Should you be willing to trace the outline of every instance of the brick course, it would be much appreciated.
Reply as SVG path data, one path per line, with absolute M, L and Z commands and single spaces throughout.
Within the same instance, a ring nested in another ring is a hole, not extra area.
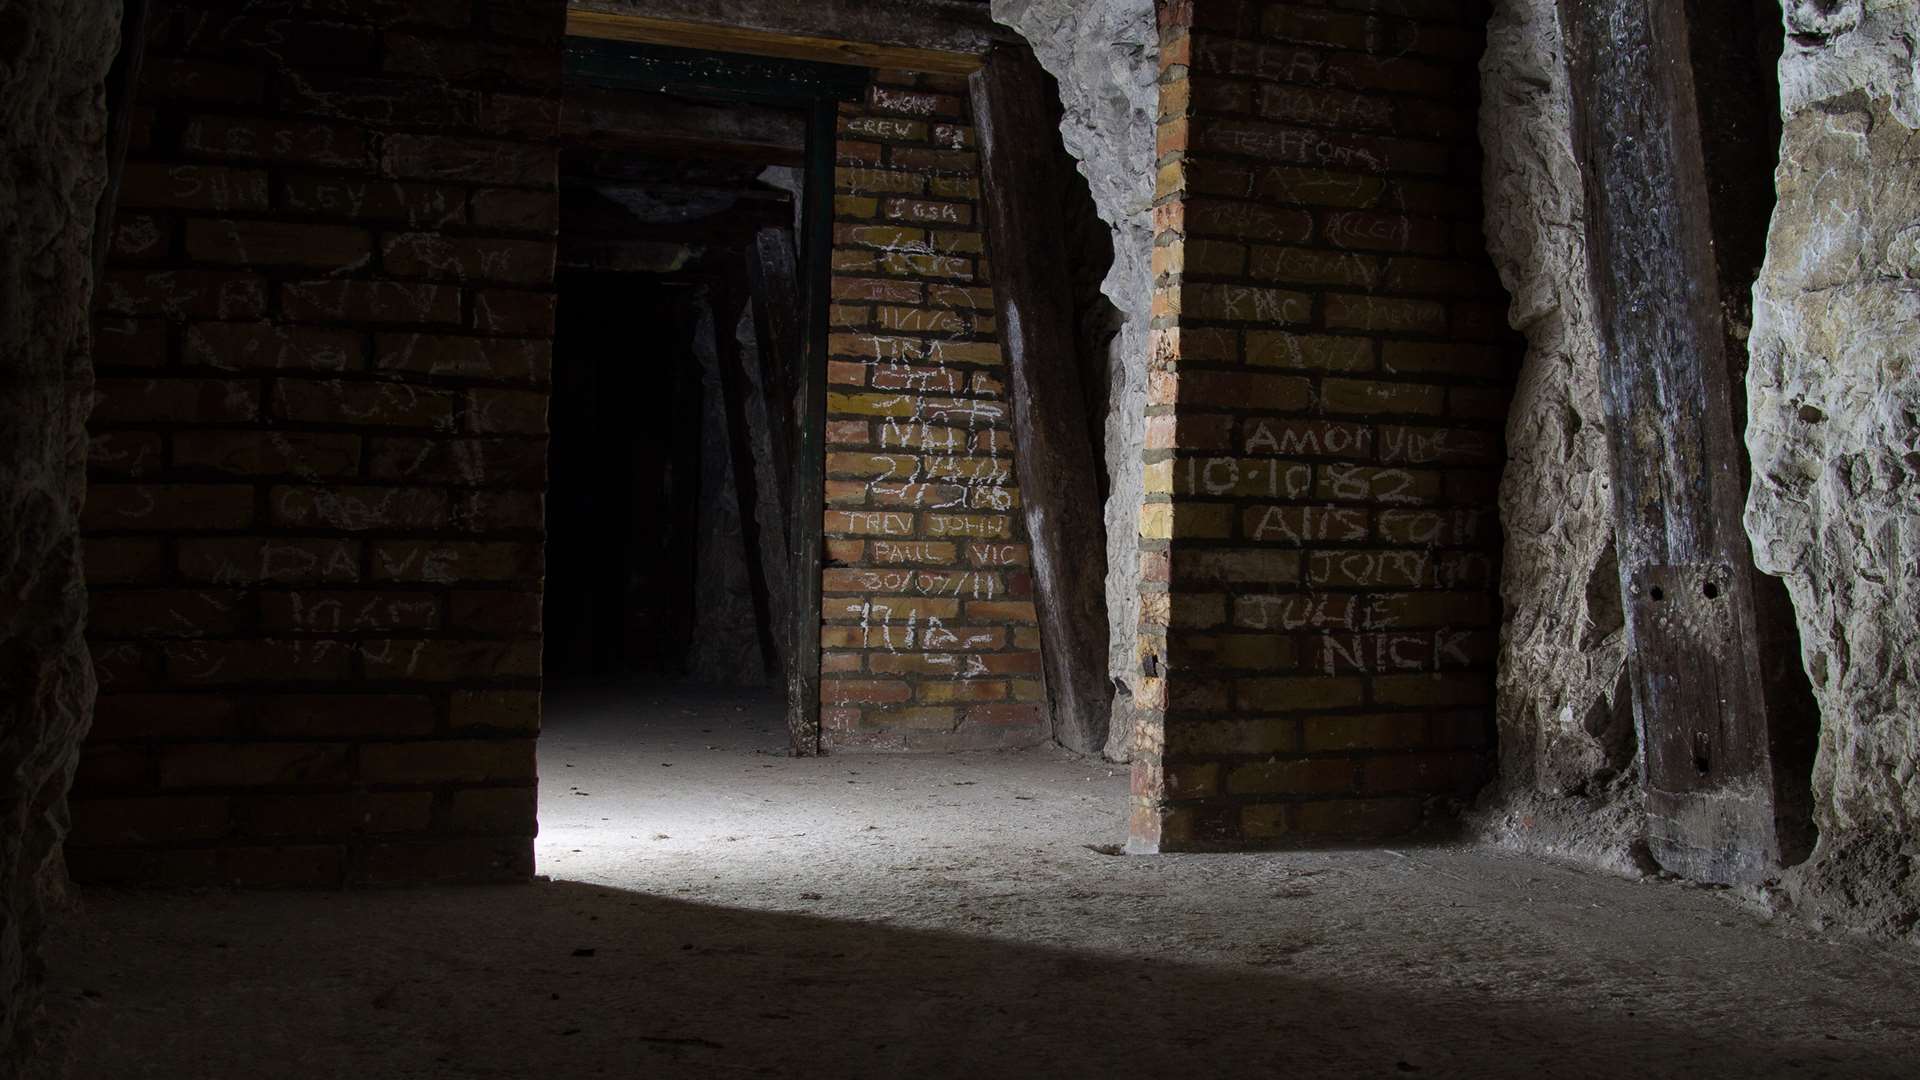
M 1488 776 L 1499 537 L 1494 509 L 1505 404 L 1520 352 L 1497 316 L 1504 299 L 1479 237 L 1474 70 L 1487 13 L 1477 0 L 1398 4 L 1184 0 L 1164 5 L 1153 326 L 1142 538 L 1144 720 L 1136 753 L 1132 845 L 1141 850 L 1195 850 L 1288 845 L 1404 831 L 1420 823 L 1436 801 L 1467 796 Z
M 1012 745 L 1042 741 L 1049 735 L 1026 541 L 1014 471 L 1010 412 L 977 197 L 978 164 L 964 78 L 883 70 L 877 73 L 864 103 L 843 106 L 839 123 L 828 401 L 825 530 L 829 567 L 823 573 L 823 729 L 830 748 L 937 749 Z
M 269 4 L 172 3 L 153 29 L 141 102 L 147 118 L 132 148 L 99 319 L 99 391 L 87 522 L 92 636 L 102 695 L 74 794 L 69 861 L 80 878 L 300 884 L 524 877 L 531 872 L 546 384 L 551 361 L 560 1 Z

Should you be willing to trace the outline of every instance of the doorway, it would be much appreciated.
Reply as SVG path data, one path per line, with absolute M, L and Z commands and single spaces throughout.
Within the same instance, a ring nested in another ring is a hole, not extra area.
M 650 275 L 569 269 L 558 274 L 558 290 L 565 299 L 556 329 L 547 520 L 549 566 L 544 597 L 545 674 L 550 683 L 639 675 L 684 676 L 694 616 L 693 584 L 701 567 L 694 536 L 699 520 L 699 378 L 691 352 L 690 315 L 673 290 Z
M 866 71 L 586 39 L 568 40 L 567 65 L 548 528 L 545 666 L 550 719 L 572 689 L 627 683 L 763 689 L 794 753 L 819 753 L 820 444 L 835 97 L 858 95 Z

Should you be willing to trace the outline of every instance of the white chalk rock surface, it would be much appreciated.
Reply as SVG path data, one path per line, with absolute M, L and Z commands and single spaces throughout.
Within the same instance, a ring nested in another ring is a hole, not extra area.
M 1528 337 L 1528 348 L 1507 427 L 1508 455 L 1499 504 L 1506 537 L 1502 581 L 1504 615 L 1496 700 L 1501 768 L 1487 827 L 1501 842 L 1631 870 L 1641 864 L 1633 852 L 1644 829 L 1630 700 L 1625 681 L 1626 646 L 1614 547 L 1614 513 L 1600 368 L 1600 340 L 1587 266 L 1585 203 L 1572 143 L 1571 97 L 1555 0 L 1498 0 L 1482 62 L 1481 139 L 1484 147 L 1485 229 L 1491 255 L 1511 296 L 1510 323 Z
M 1787 47 L 1780 66 L 1785 126 L 1767 259 L 1755 289 L 1755 324 L 1750 345 L 1748 445 L 1754 469 L 1745 522 L 1761 569 L 1784 577 L 1797 610 L 1803 655 L 1821 711 L 1822 729 L 1814 780 L 1820 848 L 1798 879 L 1800 898 L 1812 907 L 1855 908 L 1878 928 L 1899 933 L 1920 916 L 1920 874 L 1915 874 L 1911 838 L 1920 826 L 1920 450 L 1920 140 L 1913 41 L 1920 40 L 1920 6 L 1909 0 L 1808 0 L 1787 4 Z
M 1155 139 L 1154 126 L 1158 111 L 1158 41 L 1153 0 L 992 0 L 992 17 L 1028 40 L 1042 66 L 1059 82 L 1064 114 L 1061 125 L 1063 144 L 1086 178 L 1099 215 L 1113 230 L 1114 261 L 1102 290 L 1127 319 L 1109 352 L 1110 408 L 1104 439 L 1112 486 L 1105 510 L 1108 564 L 1107 598 L 1110 628 L 1109 667 L 1119 686 L 1128 687 L 1137 663 L 1139 595 L 1138 520 L 1144 485 L 1143 466 L 1148 327 L 1152 287 L 1151 258 Z M 1125 761 L 1132 731 L 1132 696 L 1126 691 L 1117 694 L 1106 756 Z

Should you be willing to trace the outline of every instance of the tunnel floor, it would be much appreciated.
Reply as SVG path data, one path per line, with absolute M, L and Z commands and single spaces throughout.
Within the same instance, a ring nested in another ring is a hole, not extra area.
M 777 703 L 763 694 L 636 687 L 555 695 L 544 735 L 537 885 L 352 892 L 84 891 L 50 947 L 52 1018 L 71 1077 L 199 1077 L 1056 1076 L 1910 1076 L 1920 1037 L 1920 954 L 1771 919 L 1727 893 L 1659 881 L 1634 882 L 1478 848 L 1430 847 L 1257 855 L 1132 857 L 1103 854 L 1123 833 L 1126 771 L 1046 750 L 961 755 L 785 757 Z

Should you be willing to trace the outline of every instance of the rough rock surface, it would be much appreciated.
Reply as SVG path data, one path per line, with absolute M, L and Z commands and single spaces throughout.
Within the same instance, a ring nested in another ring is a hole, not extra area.
M 1158 110 L 1158 43 L 1153 0 L 992 0 L 992 17 L 1025 37 L 1044 68 L 1059 81 L 1064 113 L 1060 129 L 1065 146 L 1087 181 L 1099 215 L 1113 230 L 1114 259 L 1102 290 L 1127 319 L 1110 348 L 1106 457 L 1112 481 L 1106 508 L 1110 669 L 1118 686 L 1106 754 L 1115 761 L 1127 759 L 1133 726 L 1130 685 L 1136 665 L 1139 600 L 1138 522 L 1144 482 L 1143 466 L 1147 339 L 1152 283 L 1151 267 L 1155 121 Z
M 1496 697 L 1501 780 L 1486 794 L 1479 827 L 1498 842 L 1632 872 L 1646 865 L 1639 852 L 1644 822 L 1630 697 L 1625 680 L 1626 645 L 1613 540 L 1614 516 L 1599 362 L 1599 339 L 1587 269 L 1582 184 L 1571 141 L 1571 102 L 1555 0 L 1499 0 L 1482 62 L 1481 136 L 1486 155 L 1484 178 L 1488 248 L 1512 297 L 1509 320 L 1529 342 L 1507 429 L 1509 459 L 1499 498 L 1506 537 L 1502 587 L 1505 610 Z
M 1821 710 L 1822 729 L 1813 782 L 1821 841 L 1812 860 L 1789 877 L 1788 894 L 1817 916 L 1887 933 L 1914 933 L 1920 922 L 1920 648 L 1920 132 L 1920 76 L 1913 43 L 1920 40 L 1920 10 L 1908 0 L 1804 1 L 1787 5 L 1788 46 L 1780 67 L 1785 125 L 1767 258 L 1755 290 L 1747 441 L 1754 468 L 1745 522 L 1761 569 L 1784 577 L 1799 617 L 1803 656 Z
M 1908 128 L 1920 128 L 1920 12 L 1911 0 L 1782 0 L 1790 43 L 1781 60 L 1780 73 L 1783 119 L 1856 90 L 1882 103 Z
M 66 794 L 94 696 L 92 668 L 81 633 L 86 601 L 79 560 L 77 518 L 84 493 L 85 419 L 91 405 L 88 311 L 92 288 L 90 237 L 105 170 L 102 83 L 117 42 L 120 5 L 100 0 L 0 0 L 0 1074 L 13 1075 L 39 1001 L 39 942 L 46 911 L 66 883 L 59 845 L 66 831 Z

